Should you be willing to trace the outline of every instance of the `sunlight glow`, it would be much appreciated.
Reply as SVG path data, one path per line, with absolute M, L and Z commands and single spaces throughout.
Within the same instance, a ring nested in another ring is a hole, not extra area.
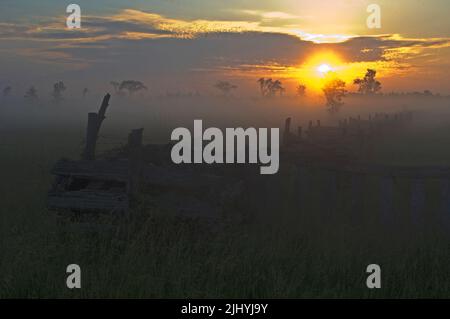
M 319 65 L 317 69 L 319 72 L 324 74 L 329 72 L 333 69 L 327 64 L 323 64 Z

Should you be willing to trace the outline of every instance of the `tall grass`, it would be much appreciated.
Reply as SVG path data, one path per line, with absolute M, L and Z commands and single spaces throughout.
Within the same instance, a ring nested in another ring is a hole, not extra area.
M 52 212 L 46 211 L 45 198 L 52 178 L 49 174 L 50 167 L 60 156 L 77 157 L 80 152 L 74 145 L 79 145 L 84 125 L 73 129 L 33 129 L 19 134 L 15 131 L 3 132 L 0 166 L 2 170 L 0 184 L 0 298 L 96 298 L 100 297 L 149 298 L 413 298 L 450 298 L 450 243 L 448 235 L 433 228 L 418 232 L 405 226 L 399 229 L 380 226 L 369 218 L 364 218 L 361 224 L 339 218 L 346 210 L 334 210 L 332 219 L 322 212 L 327 197 L 319 191 L 314 193 L 315 198 L 306 205 L 297 201 L 295 184 L 289 170 L 284 169 L 281 174 L 269 182 L 273 196 L 267 197 L 261 187 L 249 188 L 244 201 L 228 210 L 226 216 L 214 224 L 199 220 L 188 220 L 170 216 L 143 201 L 129 216 L 119 217 L 107 216 L 92 224 L 100 226 L 95 229 L 78 228 L 75 223 L 63 222 Z M 66 266 L 73 263 L 80 264 L 82 271 L 82 289 L 70 290 L 66 288 Z M 373 263 L 380 264 L 382 271 L 382 289 L 366 289 L 366 266 Z M 361 213 L 370 216 L 374 210 L 369 201 Z

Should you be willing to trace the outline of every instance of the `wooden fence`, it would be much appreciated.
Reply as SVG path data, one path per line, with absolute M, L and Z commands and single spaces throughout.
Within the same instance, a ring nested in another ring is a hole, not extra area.
M 305 133 L 300 126 L 296 135 L 291 132 L 291 118 L 286 119 L 281 158 L 294 167 L 295 182 L 293 187 L 299 208 L 304 211 L 313 209 L 324 218 L 335 218 L 342 221 L 346 219 L 354 223 L 369 221 L 386 225 L 395 225 L 402 224 L 418 227 L 431 225 L 450 230 L 450 166 L 400 166 L 374 165 L 361 160 L 364 147 L 368 148 L 379 136 L 391 131 L 401 129 L 412 121 L 412 115 L 409 111 L 391 115 L 381 114 L 370 115 L 368 119 L 350 118 L 340 121 L 338 127 L 324 126 L 318 120 L 314 125 L 311 120 Z

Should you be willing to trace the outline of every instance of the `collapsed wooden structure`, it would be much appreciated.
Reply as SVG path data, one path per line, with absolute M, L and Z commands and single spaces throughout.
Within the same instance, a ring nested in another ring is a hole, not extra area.
M 110 95 L 106 94 L 98 113 L 89 113 L 85 147 L 81 160 L 60 159 L 54 166 L 50 172 L 56 177 L 48 195 L 48 209 L 59 211 L 124 213 L 129 211 L 140 195 L 145 194 L 161 209 L 173 211 L 178 214 L 190 216 L 214 217 L 220 213 L 224 200 L 237 196 L 241 181 L 239 175 L 214 169 L 188 166 L 178 166 L 173 164 L 170 159 L 171 144 L 157 144 L 143 145 L 143 129 L 132 130 L 128 137 L 128 142 L 126 146 L 99 158 L 96 157 L 96 145 L 100 129 L 109 103 Z
M 126 212 L 138 202 L 140 196 L 145 196 L 157 209 L 189 217 L 218 217 L 224 208 L 245 193 L 247 183 L 255 174 L 245 175 L 250 171 L 247 167 L 204 165 L 174 165 L 170 158 L 171 144 L 157 144 L 143 145 L 143 129 L 131 130 L 126 146 L 97 158 L 95 150 L 99 131 L 105 116 L 110 96 L 106 95 L 98 113 L 89 113 L 85 148 L 81 160 L 60 159 L 54 166 L 51 172 L 56 177 L 48 196 L 48 207 L 59 212 Z M 381 133 L 399 128 L 411 122 L 412 114 L 407 111 L 393 115 L 377 114 L 366 119 L 352 118 L 340 121 L 338 126 L 322 126 L 320 122 L 310 123 L 305 131 L 299 126 L 296 135 L 291 131 L 292 119 L 286 119 L 280 156 L 283 166 L 294 168 L 290 173 L 293 177 L 300 211 L 306 211 L 305 206 L 313 197 L 311 192 L 318 192 L 328 200 L 320 202 L 323 213 L 334 212 L 341 203 L 338 195 L 342 188 L 348 188 L 353 198 L 350 202 L 351 209 L 356 211 L 351 218 L 355 221 L 361 216 L 363 197 L 362 192 L 373 192 L 374 188 L 363 188 L 375 176 L 378 184 L 376 196 L 380 198 L 378 206 L 381 218 L 388 220 L 393 218 L 395 202 L 403 191 L 396 187 L 398 181 L 408 182 L 410 199 L 408 204 L 409 218 L 416 222 L 422 221 L 425 216 L 437 216 L 440 222 L 450 227 L 450 167 L 398 167 L 367 164 L 362 161 L 363 146 L 371 145 Z M 275 202 L 273 178 L 257 180 L 262 201 Z M 435 181 L 439 182 L 438 196 L 433 199 L 434 204 L 429 204 L 427 190 Z M 319 188 L 311 187 L 310 182 L 315 183 Z M 426 212 L 431 210 L 438 212 L 431 215 Z

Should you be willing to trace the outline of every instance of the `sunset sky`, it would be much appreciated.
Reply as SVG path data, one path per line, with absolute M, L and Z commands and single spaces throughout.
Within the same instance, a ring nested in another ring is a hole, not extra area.
M 319 0 L 313 1 L 291 0 L 159 0 L 143 1 L 97 0 L 74 0 L 82 9 L 82 29 L 68 30 L 66 26 L 66 6 L 72 2 L 56 0 L 0 0 L 0 86 L 13 85 L 20 87 L 48 85 L 60 79 L 74 86 L 106 87 L 111 80 L 137 79 L 145 82 L 152 93 L 195 90 L 204 91 L 210 89 L 211 82 L 224 79 L 235 82 L 241 87 L 255 85 L 259 76 L 281 79 L 289 88 L 302 81 L 312 90 L 319 90 L 322 75 L 318 66 L 325 64 L 346 81 L 350 90 L 355 89 L 351 82 L 356 76 L 362 76 L 367 68 L 376 68 L 384 92 L 426 90 L 450 95 L 450 0 Z M 372 2 L 381 6 L 381 29 L 369 29 L 365 23 L 369 13 L 365 10 Z

